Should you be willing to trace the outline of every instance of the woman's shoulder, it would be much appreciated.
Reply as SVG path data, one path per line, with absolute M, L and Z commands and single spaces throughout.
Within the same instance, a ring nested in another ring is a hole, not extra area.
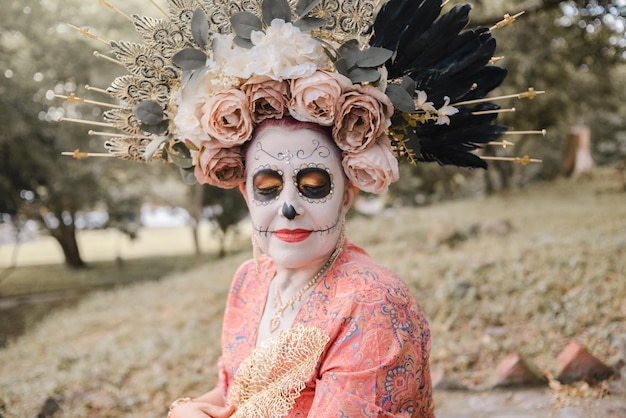
M 249 259 L 241 263 L 234 274 L 230 290 L 230 294 L 248 293 L 252 291 L 257 291 L 268 284 L 273 274 L 272 272 L 274 268 L 273 264 L 264 256 L 259 259 Z
M 392 293 L 396 295 L 400 294 L 407 298 L 412 298 L 408 285 L 392 270 L 378 262 L 368 255 L 364 250 L 352 243 L 348 243 L 340 264 L 337 267 L 334 273 L 336 278 L 337 292 L 337 296 L 351 294 L 363 297 L 370 295 L 378 297 L 382 294 L 387 294 Z

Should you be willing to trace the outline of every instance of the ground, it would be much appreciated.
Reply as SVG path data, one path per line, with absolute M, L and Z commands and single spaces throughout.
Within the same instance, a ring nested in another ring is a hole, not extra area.
M 433 337 L 431 366 L 470 389 L 462 392 L 436 392 L 439 418 L 597 416 L 594 402 L 601 402 L 607 418 L 626 411 L 624 396 L 596 387 L 549 388 L 531 391 L 487 391 L 494 368 L 509 352 L 518 351 L 550 377 L 558 372 L 557 356 L 569 341 L 578 341 L 601 360 L 614 365 L 626 340 L 626 194 L 624 174 L 613 168 L 597 169 L 589 177 L 542 183 L 494 196 L 462 200 L 428 207 L 389 209 L 375 218 L 356 216 L 349 221 L 348 236 L 378 260 L 395 270 L 409 283 L 429 319 Z M 251 253 L 248 249 L 229 257 L 152 281 L 91 293 L 74 306 L 56 311 L 0 351 L 0 414 L 7 417 L 35 416 L 45 406 L 63 410 L 68 417 L 128 416 L 163 417 L 172 398 L 198 395 L 214 384 L 223 303 L 234 268 Z M 150 237 L 152 248 L 179 248 L 172 232 Z M 0 257 L 9 254 L 7 248 L 0 248 Z M 100 234 L 99 245 L 105 245 Z

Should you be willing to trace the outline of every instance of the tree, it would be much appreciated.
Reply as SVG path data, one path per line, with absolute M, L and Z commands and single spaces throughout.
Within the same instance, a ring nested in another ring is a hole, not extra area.
M 0 131 L 0 212 L 10 214 L 15 223 L 24 217 L 39 220 L 61 246 L 67 266 L 84 267 L 76 239 L 75 217 L 78 211 L 91 206 L 102 199 L 111 184 L 108 169 L 113 170 L 121 166 L 107 162 L 107 168 L 95 161 L 88 164 L 61 156 L 61 152 L 89 146 L 89 142 L 103 143 L 98 138 L 87 140 L 85 128 L 74 125 L 53 123 L 58 116 L 81 118 L 83 111 L 89 110 L 97 121 L 102 110 L 53 100 L 55 94 L 67 95 L 78 90 L 75 80 L 96 85 L 113 78 L 111 67 L 97 62 L 83 40 L 62 23 L 75 18 L 67 13 L 95 13 L 94 4 L 87 6 L 76 0 L 72 8 L 65 1 L 62 8 L 55 2 L 28 1 L 6 4 L 0 19 L 0 67 L 5 69 L 0 87 L 0 122 L 4 128 Z M 110 22 L 120 21 L 116 15 Z
M 498 93 L 509 94 L 525 90 L 530 85 L 539 90 L 545 90 L 546 94 L 534 100 L 513 103 L 518 112 L 502 116 L 503 121 L 517 130 L 548 129 L 547 138 L 523 136 L 516 139 L 515 154 L 529 154 L 543 159 L 544 163 L 535 167 L 516 170 L 519 182 L 529 181 L 533 178 L 548 179 L 558 175 L 564 144 L 572 126 L 587 125 L 591 128 L 595 157 L 600 163 L 609 163 L 625 158 L 624 141 L 626 106 L 625 74 L 626 68 L 626 6 L 623 2 L 578 0 L 564 1 L 544 0 L 527 9 L 527 13 L 516 21 L 514 25 L 498 32 L 499 53 L 504 56 L 503 65 L 509 69 L 509 75 Z M 481 23 L 489 24 L 496 12 L 486 1 L 482 15 L 487 17 Z M 521 3 L 508 12 L 514 13 L 524 8 Z M 605 149 L 614 151 L 607 155 Z
M 230 231 L 236 231 L 237 226 L 248 214 L 247 207 L 245 201 L 237 189 L 228 190 L 207 186 L 203 186 L 203 206 L 206 208 L 205 215 L 215 226 L 215 230 L 219 243 L 218 257 L 223 257 L 226 253 L 226 239 Z

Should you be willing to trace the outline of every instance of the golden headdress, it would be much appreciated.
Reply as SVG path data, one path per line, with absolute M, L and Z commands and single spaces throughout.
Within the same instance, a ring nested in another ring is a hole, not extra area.
M 162 160 L 177 164 L 186 179 L 226 188 L 234 187 L 243 180 L 242 146 L 251 138 L 254 128 L 265 119 L 288 117 L 332 127 L 333 139 L 343 153 L 343 166 L 348 178 L 362 190 L 379 193 L 398 178 L 398 160 L 406 159 L 413 163 L 430 161 L 468 167 L 486 167 L 485 158 L 473 152 L 493 142 L 508 129 L 494 122 L 499 113 L 512 109 L 502 109 L 486 96 L 505 79 L 506 70 L 493 64 L 496 45 L 492 30 L 512 23 L 517 16 L 509 16 L 491 28 L 468 29 L 470 5 L 456 6 L 444 13 L 441 0 L 215 0 L 169 0 L 165 19 L 134 15 L 130 18 L 144 42 L 108 41 L 115 58 L 96 54 L 125 67 L 129 73 L 115 79 L 106 92 L 120 103 L 104 113 L 105 124 L 118 132 L 97 132 L 108 137 L 104 145 L 112 157 L 139 161 Z M 540 93 L 531 89 L 514 97 L 531 98 Z M 79 157 L 103 155 L 76 151 L 68 154 Z M 85 36 L 94 38 L 87 29 L 79 29 Z M 524 163 L 534 161 L 526 157 L 514 160 Z M 70 95 L 69 100 L 90 102 Z M 106 0 L 100 2 L 115 10 Z

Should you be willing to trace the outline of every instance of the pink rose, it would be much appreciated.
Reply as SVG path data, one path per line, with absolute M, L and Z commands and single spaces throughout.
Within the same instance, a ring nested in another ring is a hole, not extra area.
M 245 178 L 243 158 L 242 152 L 240 147 L 225 148 L 221 147 L 220 148 L 212 147 L 207 141 L 203 141 L 202 146 L 199 152 L 198 163 L 195 167 L 194 174 L 199 183 L 204 184 L 208 184 L 222 188 L 227 189 L 233 188 L 243 182 Z
M 291 83 L 291 93 L 292 97 L 289 105 L 289 109 L 291 116 L 300 121 L 310 121 L 324 126 L 328 126 L 332 125 L 335 119 L 335 106 L 337 101 L 344 91 L 352 86 L 350 79 L 338 73 L 318 70 L 310 76 L 302 78 L 293 79 Z
M 287 81 L 279 81 L 270 79 L 268 76 L 256 76 L 249 79 L 242 87 L 242 91 L 246 94 L 249 104 L 249 109 L 253 122 L 258 124 L 267 119 L 274 118 L 278 119 L 282 118 L 285 112 L 289 98 L 289 85 Z
M 232 147 L 240 145 L 251 138 L 252 130 L 252 120 L 248 111 L 246 95 L 238 89 L 228 89 L 230 90 L 219 91 L 209 98 L 202 108 L 203 115 L 201 119 L 201 123 L 202 127 L 208 135 L 221 143 L 226 147 Z
M 387 192 L 389 185 L 399 179 L 399 174 L 398 161 L 395 156 L 389 139 L 385 134 L 375 141 L 375 143 L 366 150 L 358 153 L 346 153 L 343 158 L 342 163 L 345 172 L 348 178 L 355 186 L 364 191 L 377 194 Z
M 337 103 L 335 122 L 333 129 L 333 136 L 339 148 L 348 152 L 358 152 L 367 149 L 376 139 L 382 135 L 389 124 L 389 119 L 393 113 L 393 105 L 387 96 L 379 90 L 370 86 L 356 86 L 344 94 Z

